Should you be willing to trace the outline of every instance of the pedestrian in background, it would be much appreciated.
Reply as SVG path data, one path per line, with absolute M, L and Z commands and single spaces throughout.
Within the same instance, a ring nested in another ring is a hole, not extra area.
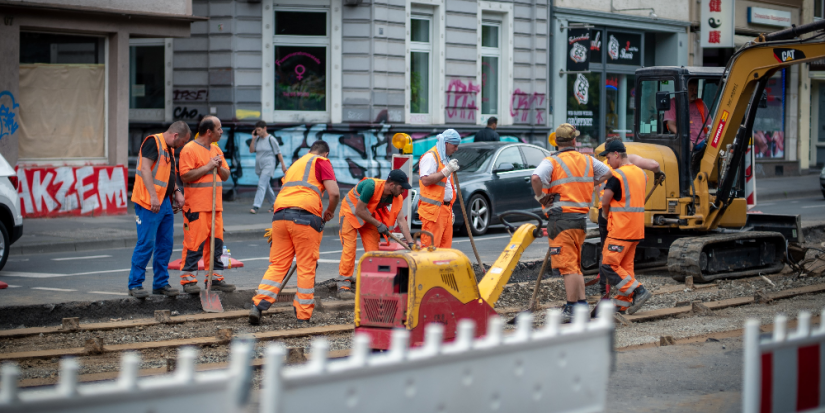
M 497 117 L 490 117 L 487 122 L 487 126 L 475 134 L 474 142 L 478 142 L 489 141 L 496 142 L 500 141 L 499 134 L 495 131 L 497 127 Z
M 145 279 L 146 265 L 154 254 L 153 271 L 153 294 L 160 294 L 172 297 L 180 293 L 169 285 L 168 263 L 172 252 L 174 228 L 174 213 L 184 205 L 184 197 L 176 182 L 174 149 L 185 144 L 190 139 L 191 131 L 184 121 L 177 121 L 165 132 L 146 137 L 140 148 L 133 192 L 131 199 L 135 204 L 136 224 L 138 239 L 132 255 L 128 285 L 129 295 L 141 299 L 147 298 L 148 292 L 141 287 Z
M 259 179 L 256 193 L 250 213 L 255 214 L 261 206 L 267 199 L 271 199 L 271 204 L 274 204 L 276 197 L 271 185 L 270 181 L 274 174 L 277 162 L 279 160 L 282 171 L 286 174 L 287 169 L 276 138 L 267 132 L 267 126 L 265 121 L 258 121 L 252 133 L 252 138 L 249 148 L 250 153 L 256 153 L 255 172 Z

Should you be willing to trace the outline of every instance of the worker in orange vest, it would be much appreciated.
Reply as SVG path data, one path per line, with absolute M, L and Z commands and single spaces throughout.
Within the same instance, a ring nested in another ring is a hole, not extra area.
M 221 271 L 225 268 L 220 258 L 223 250 L 222 189 L 222 182 L 229 179 L 230 171 L 220 148 L 212 143 L 217 143 L 223 132 L 220 120 L 214 116 L 207 116 L 199 122 L 197 138 L 186 144 L 181 152 L 179 170 L 184 186 L 184 235 L 181 272 L 181 282 L 185 293 L 197 294 L 201 291 L 197 284 L 198 261 L 202 259 L 205 264 L 209 262 L 209 254 L 214 254 L 214 271 Z M 214 201 L 215 215 L 215 240 L 214 251 L 210 251 L 210 245 L 213 197 L 213 172 L 217 168 L 217 190 Z M 230 292 L 235 291 L 235 286 L 225 282 L 221 273 L 213 273 L 212 290 Z
M 174 226 L 174 213 L 185 204 L 181 189 L 176 186 L 174 149 L 185 144 L 191 135 L 188 125 L 182 121 L 176 121 L 165 132 L 146 137 L 140 148 L 135 176 L 135 181 L 131 199 L 135 204 L 136 223 L 138 239 L 133 252 L 128 284 L 129 295 L 141 299 L 147 298 L 148 292 L 141 287 L 145 279 L 146 267 L 150 259 L 154 255 L 153 270 L 153 294 L 160 294 L 172 297 L 179 295 L 179 290 L 172 288 L 168 282 L 168 264 L 172 253 Z
M 580 264 L 581 260 L 581 249 L 585 239 L 586 217 L 592 202 L 594 184 L 603 176 L 609 173 L 609 169 L 591 156 L 582 154 L 576 151 L 576 138 L 580 133 L 572 124 L 564 123 L 558 127 L 555 133 L 555 140 L 559 150 L 542 161 L 534 171 L 531 180 L 536 199 L 541 205 L 549 220 L 547 226 L 552 269 L 554 274 L 561 275 L 564 280 L 567 302 L 562 308 L 562 317 L 564 322 L 571 322 L 575 305 L 587 305 L 585 294 L 585 283 Z
M 452 181 L 452 174 L 460 169 L 457 159 L 450 159 L 457 149 L 461 141 L 460 135 L 453 129 L 448 129 L 438 135 L 436 145 L 424 154 L 419 160 L 420 191 L 419 196 L 418 213 L 422 223 L 422 230 L 433 234 L 432 244 L 440 248 L 451 248 L 454 218 L 453 213 L 453 205 L 457 196 L 455 196 L 455 187 Z M 421 237 L 422 248 L 429 246 L 431 241 L 428 237 Z
M 339 190 L 332 166 L 327 156 L 330 150 L 326 141 L 318 140 L 313 143 L 308 153 L 291 164 L 285 176 L 282 188 L 275 202 L 271 233 L 270 264 L 252 300 L 253 304 L 249 314 L 249 323 L 255 325 L 260 323 L 262 313 L 275 303 L 282 288 L 282 283 L 294 259 L 297 261 L 297 290 L 293 303 L 295 314 L 299 323 L 308 323 L 312 315 L 315 305 L 314 294 L 316 265 L 320 255 L 319 249 L 323 233 L 324 224 L 334 217 L 339 198 Z M 325 191 L 329 193 L 329 201 L 325 211 L 323 207 L 322 198 Z
M 645 189 L 647 181 L 647 175 L 642 169 L 630 163 L 624 144 L 620 141 L 614 141 L 607 144 L 604 151 L 598 156 L 606 156 L 609 164 L 613 168 L 612 175 L 607 181 L 601 201 L 603 217 L 608 220 L 608 236 L 603 248 L 600 273 L 606 276 L 608 282 L 618 290 L 614 303 L 620 311 L 635 314 L 652 295 L 634 276 L 634 261 L 636 245 L 644 239 L 645 221 Z
M 356 241 L 360 233 L 364 252 L 378 251 L 380 235 L 388 236 L 391 227 L 398 224 L 409 246 L 414 244 L 405 218 L 400 215 L 403 199 L 402 193 L 404 189 L 411 189 L 408 177 L 402 170 L 390 170 L 387 180 L 366 178 L 348 192 L 342 205 L 339 221 L 339 235 L 343 249 L 341 260 L 339 264 L 339 275 L 336 279 L 338 298 L 347 299 L 354 298 L 352 286 L 356 252 Z
M 665 174 L 661 172 L 659 162 L 634 154 L 627 154 L 627 158 L 630 163 L 643 169 L 654 172 L 654 180 L 665 179 Z M 606 241 L 608 231 L 607 228 L 608 222 L 602 215 L 601 197 L 604 195 L 603 187 L 600 193 L 596 200 L 599 211 L 597 222 L 602 246 L 604 246 Z M 606 294 L 606 277 L 600 274 L 599 279 L 602 295 Z M 616 136 L 614 137 L 608 137 L 605 142 L 606 144 L 616 140 L 621 141 L 621 137 Z M 602 185 L 612 176 L 612 173 L 604 176 L 600 179 Z M 603 162 L 609 167 L 607 160 Z

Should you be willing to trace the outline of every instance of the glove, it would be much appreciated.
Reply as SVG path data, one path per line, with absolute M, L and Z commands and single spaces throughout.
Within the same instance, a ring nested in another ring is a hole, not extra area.
M 661 172 L 658 172 L 654 173 L 654 181 L 657 181 L 661 179 L 663 181 L 664 181 L 666 177 L 664 173 L 660 171 Z
M 413 250 L 416 244 L 414 243 L 416 242 L 407 242 L 407 247 L 408 245 L 409 249 Z
M 272 241 L 272 229 L 270 228 L 266 230 L 264 234 L 264 237 L 270 245 L 271 247 Z
M 379 234 L 385 235 L 389 235 L 389 229 L 385 224 L 381 223 L 377 228 Z
M 460 168 L 457 160 L 453 159 L 443 168 L 441 172 L 445 177 L 449 177 L 453 172 L 457 172 Z

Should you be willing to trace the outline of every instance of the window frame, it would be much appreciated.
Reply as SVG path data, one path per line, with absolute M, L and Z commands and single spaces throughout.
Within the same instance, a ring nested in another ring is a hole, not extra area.
M 410 75 L 412 78 L 412 53 L 416 52 L 420 53 L 424 52 L 428 53 L 428 86 L 427 95 L 428 111 L 425 113 L 416 113 L 412 112 L 412 92 L 410 89 L 410 95 L 407 103 L 409 106 L 409 124 L 432 124 L 434 110 L 433 99 L 434 95 L 433 90 L 434 81 L 433 59 L 434 49 L 433 45 L 434 37 L 434 17 L 421 14 L 412 14 L 408 19 L 410 27 L 410 37 L 408 58 L 410 62 L 408 66 Z M 428 27 L 429 33 L 428 42 L 417 42 L 412 40 L 412 20 L 424 20 L 428 22 Z M 411 85 L 411 78 L 409 84 Z
M 513 78 L 514 68 L 513 58 L 514 54 L 514 40 L 515 36 L 514 3 L 492 2 L 483 1 L 478 3 L 477 14 L 477 34 L 478 38 L 477 69 L 476 84 L 481 85 L 482 80 L 481 27 L 483 23 L 494 22 L 500 24 L 499 35 L 499 48 L 501 55 L 499 59 L 499 91 L 498 126 L 514 125 L 514 116 L 509 107 L 515 87 Z M 477 125 L 485 125 L 490 115 L 481 114 L 481 107 L 478 108 Z M 549 114 L 548 109 L 544 109 L 545 120 Z M 481 97 L 479 96 L 477 102 L 481 104 Z
M 483 71 L 483 57 L 497 57 L 496 78 L 496 84 L 498 91 L 496 98 L 496 112 L 486 113 L 482 110 L 484 106 L 483 97 L 484 84 L 482 80 L 482 90 L 480 98 L 480 117 L 488 118 L 494 116 L 499 118 L 501 110 L 501 84 L 502 50 L 502 23 L 483 20 L 480 26 L 483 30 L 484 25 L 497 28 L 497 47 L 486 47 L 479 43 L 479 47 L 481 56 L 482 67 L 478 70 Z
M 509 145 L 502 148 L 495 154 L 495 158 L 491 164 L 491 171 L 495 171 L 500 158 L 504 152 L 511 149 L 515 149 L 516 153 L 518 153 L 521 158 L 524 165 L 526 165 L 526 161 L 522 152 L 520 148 L 521 145 L 513 144 L 515 145 Z M 511 171 L 497 173 L 500 175 L 504 174 L 522 172 L 530 169 L 526 167 L 522 169 L 515 169 Z
M 173 78 L 174 74 L 173 59 L 174 50 L 172 38 L 135 38 L 129 39 L 130 55 L 131 60 L 131 47 L 151 47 L 164 46 L 164 109 L 157 109 L 129 108 L 129 122 L 154 121 L 172 122 L 174 120 L 173 115 L 174 106 L 173 101 Z M 131 92 L 132 77 L 130 72 L 130 96 Z

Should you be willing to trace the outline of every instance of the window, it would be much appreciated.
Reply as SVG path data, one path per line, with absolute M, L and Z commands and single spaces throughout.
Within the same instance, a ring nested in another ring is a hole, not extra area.
M 94 37 L 54 34 L 23 32 L 20 35 L 20 64 L 104 64 L 104 38 Z
M 328 20 L 328 13 L 324 11 L 275 10 L 274 29 L 274 110 L 279 111 L 318 112 L 328 111 L 328 51 L 329 47 Z
M 160 45 L 142 46 L 134 45 L 130 46 L 130 109 L 165 109 L 165 53 L 162 41 Z
M 673 80 L 651 80 L 642 82 L 641 86 L 640 109 L 640 119 L 639 134 L 664 135 L 673 135 L 664 125 L 665 111 L 657 111 L 656 104 L 656 92 L 662 91 L 675 92 L 675 84 Z M 671 111 L 676 112 L 675 101 L 671 99 Z
M 613 74 L 608 73 L 606 77 L 605 87 L 605 91 L 607 102 L 605 124 L 605 139 L 614 136 L 619 136 L 624 140 L 629 137 L 632 137 L 632 129 L 635 113 L 635 75 Z
M 508 163 L 512 164 L 514 166 L 514 170 L 520 170 L 527 169 L 522 159 L 521 154 L 518 147 L 514 146 L 505 149 L 501 152 L 496 160 L 494 167 L 494 170 L 499 170 L 503 164 Z
M 825 0 L 814 0 L 814 18 L 817 19 L 825 19 Z
M 775 72 L 768 81 L 763 95 L 766 99 L 766 107 L 758 107 L 753 126 L 753 139 L 756 158 L 784 158 L 785 132 L 786 69 Z
M 549 154 L 539 149 L 532 147 L 526 146 L 522 146 L 521 149 L 527 164 L 526 167 L 529 169 L 536 168 L 543 160 L 549 156 Z
M 481 70 L 482 74 L 481 107 L 482 111 L 482 115 L 498 115 L 499 91 L 499 65 L 501 53 L 500 48 L 500 25 L 482 24 L 482 45 L 481 43 L 482 65 Z
M 431 87 L 432 47 L 431 20 L 423 17 L 415 17 L 411 19 L 410 48 L 411 52 L 410 59 L 410 103 L 411 123 L 430 123 L 429 116 L 415 116 L 416 114 L 425 115 L 430 115 Z
M 567 122 L 573 125 L 581 132 L 577 141 L 585 146 L 591 145 L 595 147 L 600 140 L 600 89 L 601 73 L 580 73 L 575 75 L 568 75 L 567 78 L 569 95 L 567 103 Z

